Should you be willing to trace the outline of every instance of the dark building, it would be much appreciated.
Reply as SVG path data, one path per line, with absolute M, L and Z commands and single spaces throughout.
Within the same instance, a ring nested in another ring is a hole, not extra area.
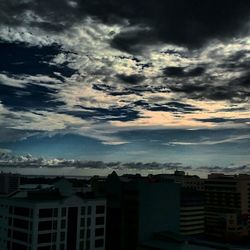
M 107 198 L 106 248 L 109 250 L 136 250 L 140 242 L 143 242 L 152 238 L 154 233 L 157 232 L 167 230 L 178 233 L 180 229 L 179 226 L 180 202 L 180 186 L 171 181 L 158 183 L 150 182 L 148 178 L 141 178 L 138 176 L 134 176 L 134 178 L 122 177 L 118 177 L 114 171 L 107 179 L 105 183 L 101 180 L 100 184 L 102 188 L 97 188 L 98 185 L 94 185 L 97 191 L 103 190 Z
M 20 175 L 16 174 L 9 173 L 5 173 L 1 172 L 0 175 L 0 194 L 8 194 L 12 192 L 17 190 L 20 184 Z
M 202 235 L 204 234 L 205 226 L 205 201 L 204 192 L 191 189 L 187 188 L 182 188 L 181 190 L 180 203 L 180 234 L 184 236 L 197 236 Z
M 209 236 L 215 237 L 222 240 L 242 240 L 250 236 L 250 175 L 233 175 L 215 174 L 211 174 L 205 182 L 206 204 L 206 234 Z

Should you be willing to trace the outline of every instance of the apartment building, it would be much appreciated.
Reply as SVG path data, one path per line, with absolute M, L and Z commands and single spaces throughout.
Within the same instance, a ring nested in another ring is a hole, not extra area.
M 136 250 L 140 242 L 144 242 L 152 238 L 154 233 L 160 231 L 169 230 L 178 233 L 179 231 L 179 220 L 180 208 L 179 203 L 180 189 L 179 185 L 172 182 L 153 183 L 149 182 L 147 178 L 136 178 L 120 177 L 114 172 L 106 178 L 105 187 L 103 187 L 103 181 L 101 181 L 101 185 L 107 200 L 107 242 L 106 249 L 113 250 Z
M 180 201 L 180 234 L 184 236 L 191 236 L 204 234 L 205 226 L 205 205 L 204 192 L 198 191 L 191 189 L 186 188 L 182 188 L 181 190 Z
M 189 175 L 184 172 L 185 171 L 180 171 L 176 170 L 173 174 L 162 174 L 154 175 L 153 178 L 155 178 L 159 180 L 172 180 L 177 183 L 179 183 L 182 187 L 199 191 L 204 191 L 204 179 L 203 179 L 196 175 Z
M 210 174 L 205 182 L 206 198 L 206 234 L 210 236 L 233 240 L 241 239 L 249 236 L 250 232 L 250 175 L 241 174 L 237 175 L 214 174 Z
M 67 192 L 62 192 L 66 190 L 53 187 L 41 188 L 39 189 L 17 191 L 6 197 L 0 197 L 0 249 L 3 250 L 83 250 L 105 250 L 105 244 L 106 207 L 106 201 L 103 199 L 85 196 L 82 194 L 72 194 L 67 188 Z
M 204 180 L 199 177 L 195 175 L 187 175 L 184 171 L 180 171 L 176 170 L 173 174 L 164 174 L 152 176 L 158 180 L 163 181 L 171 180 L 176 183 L 180 185 L 181 189 L 180 196 L 180 216 L 179 214 L 180 220 L 180 234 L 183 236 L 195 236 L 199 235 L 204 234 L 205 224 L 205 209 L 204 186 Z
M 0 175 L 0 194 L 7 194 L 17 190 L 20 184 L 20 175 L 16 174 L 9 173 L 5 173 L 1 172 Z

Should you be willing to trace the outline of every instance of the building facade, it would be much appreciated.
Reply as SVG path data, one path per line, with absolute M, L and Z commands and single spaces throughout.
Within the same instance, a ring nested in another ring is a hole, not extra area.
M 16 174 L 9 173 L 5 173 L 1 172 L 0 175 L 0 194 L 7 194 L 17 190 L 20 184 L 20 175 Z
M 205 228 L 205 201 L 204 192 L 191 189 L 187 188 L 182 188 L 181 190 L 180 201 L 180 234 L 184 236 L 189 236 L 200 235 L 204 234 Z
M 9 196 L 0 199 L 0 250 L 78 250 L 105 250 L 106 201 L 103 199 L 88 198 L 75 194 L 65 196 L 56 189 L 51 189 L 47 190 L 19 191 Z
M 235 240 L 244 238 L 249 236 L 250 232 L 250 175 L 242 175 L 244 174 L 236 175 L 210 174 L 205 182 L 206 198 L 206 233 L 207 235 L 225 239 Z

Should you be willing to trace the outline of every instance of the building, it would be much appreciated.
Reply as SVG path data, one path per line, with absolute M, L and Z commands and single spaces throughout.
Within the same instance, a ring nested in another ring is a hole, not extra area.
M 20 184 L 20 175 L 16 174 L 9 173 L 5 173 L 1 172 L 0 175 L 0 194 L 7 194 L 17 190 Z
M 148 178 L 130 178 L 127 176 L 120 177 L 114 172 L 110 175 L 109 175 L 105 182 L 105 184 L 102 178 L 100 182 L 101 189 L 96 182 L 94 185 L 96 191 L 97 189 L 99 196 L 102 191 L 107 198 L 107 216 L 106 239 L 106 249 L 111 250 L 136 250 L 140 242 L 143 242 L 149 240 L 155 232 L 167 230 L 175 232 L 179 232 L 180 197 L 180 186 L 172 182 L 173 181 L 156 183 L 150 182 Z
M 237 175 L 210 174 L 205 182 L 206 198 L 206 210 L 205 214 L 206 220 L 206 233 L 207 235 L 219 238 L 226 240 L 241 240 L 249 236 L 250 230 L 250 175 L 241 174 Z
M 212 242 L 198 240 L 192 239 L 188 240 L 180 235 L 172 232 L 166 231 L 162 231 L 164 232 L 159 232 L 154 234 L 152 239 L 148 241 L 144 242 L 143 242 L 139 245 L 138 250 L 232 250 L 231 246 L 226 244 L 220 244 Z M 247 248 L 238 248 L 236 249 L 243 250 L 247 250 Z
M 182 188 L 181 190 L 180 201 L 180 234 L 184 236 L 196 236 L 204 234 L 205 228 L 205 203 L 204 192 L 195 190 L 193 189 L 186 188 Z
M 180 234 L 184 236 L 198 236 L 204 234 L 205 226 L 205 209 L 204 186 L 204 180 L 199 177 L 195 175 L 188 175 L 183 171 L 176 171 L 172 174 L 162 174 L 150 177 L 157 180 L 162 181 L 171 180 L 176 183 L 180 185 L 181 189 L 180 196 Z
M 182 187 L 199 191 L 204 191 L 204 179 L 203 179 L 196 175 L 189 175 L 184 172 L 185 171 L 180 171 L 176 170 L 173 174 L 162 174 L 154 175 L 153 178 L 155 178 L 158 180 L 172 180 L 177 183 L 179 183 Z
M 18 191 L 0 199 L 0 250 L 80 250 L 95 250 L 105 250 L 106 204 L 104 199 L 99 199 L 81 194 L 75 194 L 70 191 L 68 186 L 66 193 L 60 182 L 60 189 L 49 185 L 45 188 L 40 187 Z

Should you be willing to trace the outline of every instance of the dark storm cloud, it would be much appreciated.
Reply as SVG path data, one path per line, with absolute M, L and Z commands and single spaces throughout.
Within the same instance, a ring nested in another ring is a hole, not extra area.
M 225 167 L 217 166 L 212 167 L 206 166 L 198 167 L 197 170 L 203 171 L 214 172 L 225 173 L 229 174 L 238 173 L 240 172 L 241 174 L 244 173 L 250 174 L 250 164 L 247 164 L 238 166 L 233 165 Z
M 241 124 L 250 122 L 250 118 L 207 118 L 205 119 L 197 119 L 195 120 L 203 122 L 222 123 L 231 122 L 234 123 L 239 123 Z
M 216 83 L 216 79 L 210 79 L 206 77 L 204 79 L 200 79 L 196 80 L 192 79 L 189 81 L 172 81 L 166 83 L 166 87 L 170 89 L 173 92 L 182 94 L 186 95 L 190 98 L 195 99 L 206 100 L 204 99 L 217 101 L 220 100 L 227 100 L 233 102 L 243 102 L 247 101 L 250 95 L 250 84 L 249 86 L 250 79 L 249 74 L 245 74 L 232 80 L 219 80 Z M 225 76 L 228 72 L 224 72 Z
M 64 103 L 55 99 L 55 95 L 58 91 L 44 86 L 40 86 L 32 84 L 28 84 L 24 87 L 17 87 L 2 85 L 0 80 L 0 101 L 7 107 L 11 110 L 21 111 L 28 110 L 53 110 L 57 106 L 63 105 Z
M 238 112 L 239 110 L 239 112 L 243 111 L 247 111 L 247 108 L 245 107 L 230 107 L 228 108 L 220 109 L 217 111 L 222 112 Z
M 111 46 L 122 51 L 124 51 L 132 54 L 136 54 L 140 53 L 143 49 L 144 46 L 148 44 L 152 44 L 156 41 L 153 39 L 154 35 L 150 32 L 147 30 L 138 30 L 140 31 L 135 30 L 134 31 L 130 31 L 126 32 L 127 31 L 122 32 L 115 36 L 111 43 Z
M 119 107 L 114 106 L 109 108 L 94 108 L 78 106 L 75 108 L 81 108 L 82 110 L 75 111 L 71 111 L 61 112 L 64 114 L 68 114 L 77 117 L 85 119 L 94 119 L 97 121 L 124 121 L 122 122 L 128 121 L 132 121 L 136 120 L 141 117 L 140 112 L 132 109 L 132 108 L 127 106 Z
M 117 77 L 119 79 L 126 83 L 131 84 L 137 84 L 143 81 L 145 78 L 144 76 L 135 74 L 129 75 L 122 74 L 118 74 Z
M 55 82 L 59 84 L 64 82 L 66 77 L 72 76 L 77 71 L 68 67 L 66 63 L 60 64 L 52 64 L 51 60 L 61 52 L 61 48 L 55 45 L 42 47 L 34 46 L 29 46 L 23 43 L 8 43 L 0 42 L 0 54 L 3 59 L 3 63 L 0 64 L 0 73 L 5 76 L 18 81 L 19 79 L 22 83 L 21 86 L 10 86 L 7 79 L 0 80 L 0 101 L 11 110 L 29 110 L 33 109 L 38 110 L 50 110 L 65 103 L 56 99 L 56 94 L 60 91 L 55 88 Z M 46 80 L 46 85 L 42 85 L 44 75 L 51 78 L 51 82 Z M 35 79 L 31 77 L 36 77 L 36 81 Z
M 250 4 L 248 0 L 223 0 L 219 1 L 215 0 L 205 1 L 192 0 L 188 1 L 184 0 L 160 0 L 156 2 L 153 0 L 141 1 L 143 0 L 111 0 L 109 1 L 97 0 L 74 1 L 73 4 L 65 0 L 25 1 L 13 0 L 0 2 L 0 22 L 5 25 L 24 25 L 25 21 L 22 14 L 26 11 L 31 11 L 41 18 L 42 20 L 35 19 L 28 24 L 49 31 L 56 32 L 64 30 L 88 16 L 94 17 L 106 23 L 122 23 L 126 18 L 130 25 L 138 25 L 147 29 L 143 30 L 123 31 L 115 37 L 111 44 L 115 47 L 133 53 L 140 52 L 142 45 L 156 41 L 160 41 L 195 48 L 200 47 L 208 41 L 215 38 L 222 39 L 228 38 L 240 35 L 242 29 L 246 28 L 245 23 L 249 20 Z
M 196 67 L 191 69 L 187 69 L 184 67 L 166 67 L 164 70 L 164 74 L 169 77 L 197 77 L 203 75 L 204 71 L 205 73 L 205 68 L 203 67 Z
M 134 94 L 139 96 L 143 96 L 143 94 L 148 93 L 166 93 L 170 92 L 168 88 L 165 87 L 167 86 L 162 86 L 144 85 L 146 84 L 140 85 L 133 85 L 124 87 L 122 90 L 110 85 L 104 84 L 93 84 L 93 89 L 100 91 L 102 91 L 112 96 L 121 96 L 130 95 Z
M 178 169 L 181 170 L 186 169 L 191 169 L 191 167 L 185 166 L 184 166 L 180 163 L 165 163 L 151 162 L 147 163 L 139 162 L 130 162 L 128 163 L 124 163 L 125 168 L 131 169 L 142 170 L 158 170 L 162 169 L 169 170 L 174 170 Z
M 159 103 L 150 103 L 146 101 L 142 100 L 134 102 L 134 105 L 137 106 L 142 107 L 148 110 L 153 111 L 174 112 L 172 113 L 189 113 L 197 111 L 201 111 L 202 109 L 195 107 L 195 106 L 179 102 L 175 102 Z
M 56 72 L 60 73 L 63 77 L 69 77 L 75 73 L 76 71 L 70 68 L 65 64 L 58 65 L 54 65 L 50 64 L 51 60 L 60 53 L 62 52 L 61 48 L 55 45 L 49 46 L 37 47 L 39 46 L 27 46 L 27 44 L 21 43 L 8 43 L 0 41 L 0 54 L 3 61 L 0 65 L 0 72 L 6 72 L 10 74 L 14 74 L 21 75 L 19 74 L 36 75 L 45 75 L 62 80 L 64 78 L 54 73 Z
M 227 58 L 224 59 L 223 63 L 220 64 L 219 67 L 232 70 L 233 71 L 237 71 L 249 69 L 250 65 L 250 61 L 248 56 L 250 52 L 250 50 L 248 50 L 244 48 L 241 49 L 241 50 L 234 53 Z

